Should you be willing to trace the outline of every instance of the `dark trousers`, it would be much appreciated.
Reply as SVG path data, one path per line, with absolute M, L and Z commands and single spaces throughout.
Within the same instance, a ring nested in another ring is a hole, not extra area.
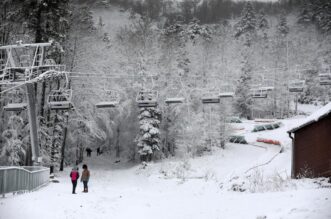
M 88 182 L 89 181 L 83 181 L 84 188 L 84 192 L 85 190 L 87 193 L 88 189 L 88 184 L 87 186 Z
M 73 189 L 72 192 L 74 195 L 75 191 L 77 184 L 77 180 L 72 180 Z

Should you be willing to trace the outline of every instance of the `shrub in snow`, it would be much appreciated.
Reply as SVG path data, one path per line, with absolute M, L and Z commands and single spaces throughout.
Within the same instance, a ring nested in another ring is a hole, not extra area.
M 8 122 L 8 129 L 7 129 L 3 131 L 1 136 L 3 139 L 3 144 L 2 146 L 0 142 L 1 155 L 0 153 L 1 162 L 5 165 L 23 165 L 25 161 L 25 157 L 27 145 L 24 136 L 28 135 L 25 129 L 25 125 L 23 121 L 22 117 L 15 115 L 9 117 Z
M 185 159 L 185 160 L 179 163 L 176 163 L 170 162 L 165 165 L 163 165 L 159 171 L 159 173 L 163 175 L 165 179 L 170 179 L 174 178 L 181 179 L 183 183 L 189 177 L 189 173 L 192 171 L 191 166 L 191 165 L 188 159 Z M 206 177 L 209 177 L 209 175 L 206 174 Z
M 187 177 L 187 172 L 190 170 L 191 166 L 188 160 L 183 161 L 179 166 L 178 165 L 175 171 L 176 175 L 177 178 L 183 180 L 181 181 L 185 181 Z
M 244 188 L 244 182 L 240 183 L 242 184 L 238 184 L 236 183 L 232 184 L 231 189 L 232 191 L 243 192 L 247 190 Z
M 290 189 L 296 189 L 296 185 L 294 181 L 285 173 L 276 172 L 270 175 L 265 175 L 263 171 L 257 168 L 252 171 L 250 175 L 240 177 L 238 176 L 232 178 L 225 183 L 222 183 L 220 186 L 221 190 L 224 186 L 228 191 L 245 192 L 258 193 L 269 192 L 284 191 Z
M 291 180 L 289 176 L 286 175 L 288 174 L 283 175 L 276 171 L 273 175 L 269 176 L 265 176 L 262 170 L 258 169 L 255 169 L 255 170 L 252 174 L 247 176 L 247 181 L 248 179 L 247 185 L 248 191 L 253 192 L 251 193 L 268 192 L 283 191 L 287 188 L 290 188 L 294 187 L 295 189 L 295 184 L 291 182 Z
M 314 174 L 313 175 L 313 171 L 312 169 L 307 166 L 309 165 L 304 165 L 304 167 L 300 169 L 299 173 L 297 177 L 300 179 L 305 178 L 313 178 Z
M 8 161 L 8 164 L 13 165 L 22 165 L 23 163 L 25 152 L 26 152 L 22 142 L 20 139 L 17 139 L 17 131 L 12 129 L 8 129 L 10 130 L 5 130 L 2 135 L 6 142 L 5 143 L 5 148 L 3 151 L 3 155 L 7 157 Z

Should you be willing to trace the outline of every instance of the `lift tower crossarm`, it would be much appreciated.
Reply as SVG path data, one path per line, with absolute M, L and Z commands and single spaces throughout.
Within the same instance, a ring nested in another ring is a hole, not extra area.
M 0 49 L 14 49 L 19 48 L 34 47 L 47 47 L 52 45 L 52 43 L 48 42 L 50 43 L 44 43 L 28 44 L 17 44 L 2 46 L 0 46 Z

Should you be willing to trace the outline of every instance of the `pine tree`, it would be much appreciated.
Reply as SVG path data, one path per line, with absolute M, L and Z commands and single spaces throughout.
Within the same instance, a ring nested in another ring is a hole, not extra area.
M 103 31 L 102 30 L 105 25 L 101 16 L 100 17 L 99 15 L 98 26 L 99 31 Z
M 285 12 L 281 13 L 279 20 L 279 22 L 277 26 L 277 31 L 278 35 L 282 37 L 286 37 L 289 32 L 289 28 L 287 24 L 287 19 L 285 13 L 283 13 Z
M 184 22 L 180 21 L 175 21 L 174 24 L 165 27 L 163 31 L 163 41 L 167 50 L 170 49 L 173 54 L 172 56 L 168 56 L 168 53 L 165 58 L 165 59 L 169 59 L 175 62 L 168 63 L 167 67 L 168 67 L 170 72 L 175 71 L 173 72 L 178 72 L 178 76 L 182 76 L 186 75 L 189 71 L 189 66 L 190 60 L 189 60 L 186 48 L 185 48 L 188 36 L 186 28 L 187 26 L 182 23 Z
M 161 113 L 157 108 L 153 107 L 149 107 L 147 108 L 141 108 L 139 117 L 140 131 L 140 135 L 137 140 L 138 153 L 140 156 L 141 161 L 151 161 L 154 152 L 159 150 L 160 148 L 160 133 L 159 128 L 161 117 Z
M 269 23 L 265 16 L 265 14 L 263 10 L 261 10 L 258 16 L 257 22 L 257 26 L 258 28 L 262 33 L 264 39 L 267 39 L 267 31 L 269 28 Z
M 308 0 L 304 2 L 300 9 L 300 13 L 298 17 L 298 23 L 304 24 L 311 23 L 312 21 L 312 7 L 313 7 L 309 1 Z
M 241 17 L 239 21 L 235 26 L 235 37 L 237 38 L 243 35 L 250 35 L 250 38 L 254 37 L 253 36 L 256 32 L 257 21 L 256 20 L 255 11 L 250 1 L 248 1 L 245 5 L 241 14 Z M 251 39 L 247 39 L 250 40 L 252 40 Z
M 68 30 L 69 25 L 68 20 L 69 14 L 69 0 L 25 0 L 24 4 L 23 11 L 25 15 L 23 19 L 28 21 L 28 26 L 34 33 L 36 43 L 43 42 L 47 42 L 52 39 L 60 43 L 64 42 L 66 38 L 66 34 Z
M 313 20 L 317 25 L 319 29 L 323 32 L 329 33 L 331 30 L 331 2 L 328 0 L 317 0 L 312 2 L 313 6 Z
M 197 19 L 192 19 L 190 23 L 188 25 L 185 33 L 189 39 L 193 41 L 193 44 L 199 38 L 204 39 L 202 40 L 210 41 L 211 39 L 211 32 L 207 25 L 201 25 L 199 20 Z
M 244 56 L 243 66 L 242 69 L 242 73 L 238 82 L 238 83 L 235 94 L 236 94 L 235 104 L 235 109 L 239 112 L 241 117 L 244 117 L 250 119 L 251 117 L 252 98 L 250 94 L 251 80 L 251 74 L 252 68 L 248 60 L 248 56 Z
M 59 166 L 61 157 L 61 149 L 63 141 L 64 120 L 64 119 L 61 115 L 57 114 L 55 114 L 53 127 L 54 125 L 53 133 L 52 137 L 53 137 L 52 141 L 51 152 L 51 171 L 55 170 L 52 168 Z

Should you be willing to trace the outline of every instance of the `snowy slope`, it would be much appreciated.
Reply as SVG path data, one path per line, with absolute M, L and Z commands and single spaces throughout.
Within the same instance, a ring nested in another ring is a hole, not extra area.
M 0 219 L 37 218 L 77 218 L 81 219 L 88 218 L 142 218 L 146 219 L 153 218 L 167 219 L 172 218 L 186 219 L 216 218 L 299 218 L 326 219 L 331 218 L 331 191 L 330 186 L 325 179 L 308 179 L 294 180 L 290 179 L 291 142 L 286 132 L 290 126 L 300 123 L 304 118 L 297 118 L 279 121 L 283 124 L 279 129 L 254 133 L 250 132 L 256 123 L 249 120 L 239 125 L 245 130 L 239 130 L 237 134 L 243 134 L 251 144 L 246 145 L 228 144 L 225 150 L 215 148 L 211 154 L 201 157 L 181 159 L 169 159 L 151 163 L 145 166 L 122 163 L 116 163 L 105 156 L 99 157 L 94 156 L 85 161 L 90 167 L 91 175 L 89 194 L 81 193 L 82 185 L 77 186 L 79 192 L 76 196 L 71 194 L 71 183 L 69 177 L 69 168 L 57 175 L 61 183 L 53 183 L 35 192 L 13 196 L 0 199 Z M 256 137 L 272 138 L 280 141 L 285 149 L 283 153 L 279 153 L 281 147 L 256 143 Z
M 182 181 L 178 179 L 164 179 L 154 172 L 167 168 L 164 163 L 154 163 L 143 170 L 138 167 L 127 167 L 120 165 L 116 165 L 103 157 L 97 161 L 95 157 L 87 161 L 91 168 L 90 194 L 81 193 L 74 195 L 70 194 L 71 186 L 68 175 L 69 170 L 59 176 L 61 183 L 50 185 L 38 191 L 32 193 L 10 197 L 0 200 L 0 219 L 32 218 L 134 218 L 202 218 L 256 218 L 260 216 L 267 216 L 267 218 L 317 218 L 322 219 L 330 218 L 331 214 L 330 209 L 331 189 L 319 189 L 309 188 L 293 189 L 283 192 L 251 193 L 234 192 L 220 189 L 219 185 L 213 178 L 193 178 Z M 249 153 L 246 147 L 242 152 L 238 145 L 233 147 L 230 153 L 218 153 L 214 156 L 208 156 L 193 160 L 191 168 L 203 172 L 198 166 L 201 165 L 202 170 L 213 164 L 225 165 L 234 157 L 236 152 L 248 153 L 246 157 L 255 158 L 251 156 L 260 149 L 255 148 Z M 225 173 L 224 168 L 229 169 L 229 165 L 223 166 L 211 167 L 215 169 L 224 169 L 219 172 L 220 176 Z M 248 159 L 243 158 L 243 163 L 247 164 Z M 82 190 L 82 185 L 79 185 L 78 190 Z M 198 173 L 193 170 L 193 175 Z

